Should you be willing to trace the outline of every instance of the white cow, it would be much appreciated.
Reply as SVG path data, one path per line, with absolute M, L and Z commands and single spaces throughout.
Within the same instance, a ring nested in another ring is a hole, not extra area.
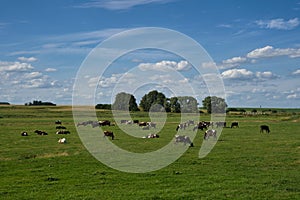
M 58 141 L 59 144 L 63 144 L 67 142 L 66 138 L 60 138 Z

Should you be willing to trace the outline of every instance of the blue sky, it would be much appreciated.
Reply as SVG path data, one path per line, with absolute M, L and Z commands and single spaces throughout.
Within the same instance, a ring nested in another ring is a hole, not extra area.
M 134 28 L 145 27 L 161 27 L 178 31 L 192 38 L 204 47 L 218 68 L 225 87 L 227 104 L 231 107 L 300 107 L 300 0 L 279 1 L 265 0 L 240 1 L 236 0 L 219 1 L 215 0 L 202 1 L 196 0 L 104 0 L 82 1 L 78 0 L 50 1 L 26 0 L 28 1 L 1 0 L 0 5 L 0 101 L 7 101 L 14 104 L 22 104 L 34 100 L 51 101 L 58 104 L 71 104 L 74 81 L 78 70 L 89 52 L 104 40 L 117 33 Z M 124 78 L 124 73 L 132 68 L 146 66 L 154 71 L 165 65 L 183 73 L 185 77 L 181 82 L 188 82 L 196 87 L 200 77 L 194 76 L 191 66 L 185 65 L 184 59 L 177 56 L 162 52 L 145 50 L 136 52 L 122 57 L 114 63 L 103 77 L 89 77 L 89 83 L 98 85 L 97 102 L 102 103 L 109 103 L 111 93 L 120 79 Z M 205 97 L 207 90 L 203 89 L 202 94 L 197 96 L 199 102 Z M 158 82 L 169 79 L 162 75 L 154 78 Z M 159 89 L 159 87 L 144 87 L 146 94 L 151 89 Z M 187 91 L 181 95 L 190 95 Z M 141 96 L 137 95 L 138 102 Z

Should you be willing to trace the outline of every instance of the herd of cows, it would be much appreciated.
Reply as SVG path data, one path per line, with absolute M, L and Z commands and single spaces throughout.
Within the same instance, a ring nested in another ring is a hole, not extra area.
M 192 126 L 191 130 L 195 131 L 200 129 L 200 130 L 204 131 L 203 140 L 207 140 L 211 137 L 217 140 L 217 130 L 213 127 L 220 128 L 218 127 L 227 128 L 226 122 L 211 122 L 201 121 L 196 123 L 192 120 L 188 120 L 187 122 L 178 124 L 176 128 L 177 133 L 180 133 L 179 130 L 184 130 L 189 127 Z M 152 122 L 141 122 L 138 120 L 121 120 L 119 123 L 129 125 L 133 124 L 137 124 L 143 130 L 149 130 L 152 128 L 156 128 L 156 123 Z M 82 126 L 86 126 L 91 125 L 92 128 L 107 126 L 115 126 L 115 123 L 112 123 L 108 120 L 104 120 L 102 121 L 86 121 L 77 123 L 77 127 Z M 189 144 L 191 148 L 194 146 L 191 140 L 188 136 L 184 135 L 175 135 L 174 139 L 174 143 L 183 143 L 184 145 Z M 56 134 L 70 134 L 70 131 L 66 130 L 66 127 L 62 125 L 62 122 L 58 119 L 55 123 Z M 103 131 L 104 137 L 110 137 L 113 141 L 115 137 L 113 131 L 108 130 Z M 263 132 L 270 133 L 270 128 L 266 125 L 260 125 L 260 132 L 263 133 Z M 161 137 L 157 134 L 152 134 L 152 133 L 142 137 L 143 138 L 158 138 Z M 38 135 L 48 135 L 48 133 L 44 131 L 39 130 L 35 130 L 34 133 Z M 239 122 L 232 122 L 229 128 L 239 128 Z M 60 138 L 57 143 L 65 143 L 67 142 L 66 138 Z M 22 132 L 20 136 L 27 136 L 30 135 L 26 132 Z
M 56 134 L 70 134 L 70 131 L 66 130 L 67 128 L 64 126 L 63 126 L 61 121 L 60 120 L 56 120 L 58 121 L 55 121 L 55 126 L 56 124 L 55 130 L 56 128 Z M 34 133 L 38 135 L 47 135 L 49 134 L 45 131 L 39 130 L 35 130 Z M 67 142 L 66 138 L 59 138 L 58 143 L 61 143 L 62 144 Z M 28 132 L 27 131 L 23 131 L 22 133 L 21 131 L 21 136 L 29 136 Z
M 184 130 L 188 127 L 193 126 L 192 130 L 195 131 L 199 129 L 203 131 L 205 131 L 203 137 L 204 140 L 208 140 L 211 136 L 212 137 L 217 140 L 217 130 L 213 129 L 215 127 L 220 128 L 218 127 L 226 128 L 226 122 L 209 122 L 201 121 L 195 124 L 196 123 L 192 120 L 188 120 L 188 121 L 184 123 L 180 123 L 176 128 L 177 132 L 182 129 Z M 152 122 L 141 122 L 138 120 L 121 120 L 120 123 L 123 124 L 130 125 L 135 124 L 142 128 L 140 129 L 143 130 L 149 130 L 152 128 L 156 128 L 156 123 Z M 115 123 L 111 123 L 108 119 L 103 121 L 91 121 L 79 122 L 76 127 L 91 125 L 94 129 L 95 127 L 108 126 L 115 126 Z M 174 140 L 175 143 L 183 143 L 184 145 L 189 144 L 191 148 L 192 147 L 194 146 L 191 140 L 188 136 L 184 135 L 175 135 Z M 106 130 L 102 133 L 104 133 L 104 137 L 111 137 L 112 141 L 115 137 L 113 131 Z M 263 133 L 263 132 L 270 133 L 270 131 L 269 126 L 265 125 L 261 125 L 260 128 L 260 132 Z M 152 133 L 142 137 L 143 138 L 158 138 L 161 137 L 157 134 L 152 134 Z M 239 128 L 239 123 L 237 122 L 232 122 L 230 126 L 230 128 Z

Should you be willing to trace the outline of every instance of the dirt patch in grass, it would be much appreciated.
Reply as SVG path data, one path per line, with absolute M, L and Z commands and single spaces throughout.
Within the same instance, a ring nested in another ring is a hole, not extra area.
M 59 153 L 48 153 L 41 155 L 37 155 L 36 158 L 49 158 L 58 157 L 65 156 L 69 156 L 69 153 L 65 152 L 61 152 Z

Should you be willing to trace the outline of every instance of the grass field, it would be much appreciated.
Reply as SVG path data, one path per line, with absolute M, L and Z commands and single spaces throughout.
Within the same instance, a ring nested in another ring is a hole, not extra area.
M 0 199 L 124 199 L 281 199 L 300 199 L 300 109 L 286 110 L 279 109 L 277 113 L 248 115 L 235 113 L 227 115 L 226 122 L 239 121 L 240 128 L 224 128 L 219 140 L 213 150 L 203 159 L 197 158 L 202 143 L 203 131 L 199 131 L 194 141 L 195 147 L 189 149 L 175 162 L 164 168 L 157 171 L 146 173 L 126 173 L 112 169 L 101 163 L 90 154 L 84 147 L 76 131 L 73 120 L 71 107 L 66 106 L 46 107 L 0 106 L 0 178 Z M 144 152 L 153 151 L 163 146 L 171 140 L 175 133 L 176 124 L 180 119 L 180 114 L 169 114 L 167 122 L 161 132 L 161 138 L 148 140 L 131 137 L 122 132 L 119 126 L 113 126 L 108 129 L 115 132 L 116 138 L 113 142 L 120 147 L 135 152 Z M 70 135 L 59 136 L 55 134 L 55 120 L 61 120 L 71 133 Z M 97 111 L 99 120 L 104 119 L 113 120 L 110 111 Z M 149 119 L 147 113 L 138 112 L 132 114 L 133 118 L 143 121 Z M 262 124 L 270 125 L 271 134 L 261 134 L 258 127 Z M 40 136 L 33 133 L 35 129 L 44 130 L 50 134 L 46 136 Z M 57 144 L 58 137 L 66 137 L 68 142 L 64 144 Z M 209 120 L 211 116 L 204 114 L 200 116 L 200 120 Z M 28 131 L 29 137 L 21 137 L 21 131 Z M 150 131 L 145 131 L 141 134 L 146 135 Z

